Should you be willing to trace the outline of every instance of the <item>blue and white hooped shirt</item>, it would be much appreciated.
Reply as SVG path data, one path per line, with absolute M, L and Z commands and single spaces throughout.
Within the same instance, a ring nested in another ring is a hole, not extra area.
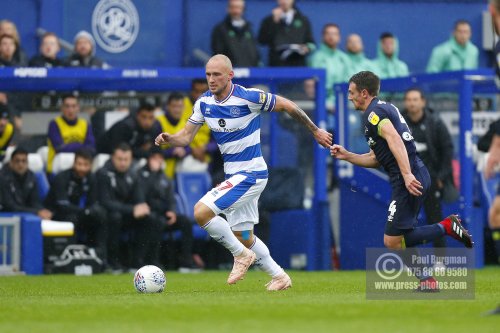
M 256 172 L 267 177 L 267 165 L 262 155 L 260 140 L 260 112 L 265 111 L 273 111 L 276 103 L 276 96 L 257 89 L 249 89 L 236 84 L 232 84 L 230 93 L 223 101 L 217 101 L 210 91 L 203 94 L 196 102 L 193 108 L 193 113 L 189 119 L 192 124 L 202 125 L 205 121 L 211 130 L 224 159 L 224 169 L 226 176 L 235 174 L 239 172 Z

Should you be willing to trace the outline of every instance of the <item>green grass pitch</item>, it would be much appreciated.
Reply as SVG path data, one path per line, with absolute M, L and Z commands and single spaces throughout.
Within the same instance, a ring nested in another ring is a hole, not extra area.
M 486 316 L 486 312 L 496 307 L 500 302 L 500 268 L 487 268 L 476 272 L 476 291 L 474 300 L 423 300 L 373 301 L 365 299 L 365 275 L 364 271 L 344 272 L 291 272 L 293 288 L 283 292 L 269 293 L 263 286 L 269 280 L 263 272 L 251 271 L 244 280 L 233 286 L 224 284 L 228 272 L 207 272 L 189 275 L 167 272 L 167 286 L 165 292 L 158 294 L 138 294 L 134 291 L 131 274 L 83 276 L 60 275 L 0 277 L 0 332 L 69 332 L 194 332 L 198 333 L 221 332 L 241 333 L 246 332 L 353 332 L 360 333 L 383 332 L 470 332 L 500 332 L 500 315 Z

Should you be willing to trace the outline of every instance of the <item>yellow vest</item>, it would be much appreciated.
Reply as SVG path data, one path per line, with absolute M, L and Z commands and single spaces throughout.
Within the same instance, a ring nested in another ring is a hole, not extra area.
M 201 127 L 192 142 L 191 147 L 197 148 L 202 147 L 208 144 L 210 140 L 210 130 L 206 123 L 201 126 Z M 193 113 L 193 105 L 188 97 L 184 97 L 184 111 L 182 116 L 181 121 L 184 125 Z
M 13 125 L 9 122 L 6 126 L 3 132 L 0 136 L 0 156 L 4 157 L 7 148 L 7 144 L 8 144 L 14 133 L 14 129 Z
M 75 125 L 70 125 L 64 120 L 62 116 L 55 117 L 55 121 L 60 133 L 64 144 L 75 143 L 84 143 L 87 135 L 88 124 L 86 120 L 79 118 L 78 119 Z M 49 173 L 52 172 L 53 165 L 53 161 L 56 154 L 56 151 L 49 137 L 48 142 L 48 155 L 47 170 Z

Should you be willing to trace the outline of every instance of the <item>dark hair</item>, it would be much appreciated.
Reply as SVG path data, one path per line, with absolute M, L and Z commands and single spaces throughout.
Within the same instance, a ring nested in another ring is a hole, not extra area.
M 379 77 L 372 72 L 368 71 L 362 71 L 355 74 L 349 79 L 349 83 L 354 83 L 359 91 L 366 89 L 371 96 L 377 96 L 379 92 L 380 86 L 380 81 Z
M 467 20 L 463 19 L 459 19 L 455 21 L 454 26 L 454 30 L 456 30 L 457 29 L 459 25 L 465 25 L 465 24 L 469 26 L 470 28 L 470 24 Z
M 78 101 L 78 96 L 76 94 L 68 93 L 67 94 L 63 94 L 61 98 L 62 102 L 66 101 L 65 100 L 70 98 L 75 99 Z
M 386 38 L 394 38 L 394 35 L 390 32 L 383 32 L 380 36 L 380 38 L 378 39 L 382 40 Z
M 184 95 L 182 93 L 176 92 L 172 92 L 169 96 L 167 100 L 167 105 L 171 103 L 172 101 L 177 100 L 182 100 L 184 99 Z
M 407 94 L 413 91 L 418 92 L 420 95 L 421 99 L 425 99 L 425 95 L 423 91 L 420 88 L 416 87 L 412 87 L 410 88 L 405 91 L 404 98 L 406 98 Z
M 137 114 L 138 113 L 142 111 L 153 112 L 155 111 L 155 107 L 154 105 L 150 103 L 144 102 L 143 104 L 142 102 L 137 110 Z
M 158 154 L 163 156 L 163 149 L 157 146 L 152 146 L 148 152 L 148 158 L 154 155 L 156 155 Z
M 93 158 L 92 152 L 89 149 L 85 148 L 79 148 L 75 153 L 75 162 L 77 158 L 81 158 L 88 161 L 92 162 Z
M 17 155 L 28 155 L 28 151 L 25 148 L 21 147 L 17 147 L 13 152 L 11 155 L 11 161 Z
M 9 109 L 7 105 L 3 103 L 0 102 L 0 118 L 9 118 Z
M 199 84 L 208 84 L 205 78 L 196 78 L 191 81 L 191 88 L 195 87 L 194 86 L 194 85 Z
M 338 25 L 334 23 L 328 23 L 324 25 L 322 29 L 322 34 L 324 34 L 327 29 L 332 27 L 337 28 L 340 32 L 340 28 L 339 25 Z
M 131 146 L 128 144 L 124 142 L 121 142 L 114 147 L 113 152 L 113 156 L 116 152 L 116 151 L 120 150 L 124 152 L 128 152 L 128 151 L 132 152 Z

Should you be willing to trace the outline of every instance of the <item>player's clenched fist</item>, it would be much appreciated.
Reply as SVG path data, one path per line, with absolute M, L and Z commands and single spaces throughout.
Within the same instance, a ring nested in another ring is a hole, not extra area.
M 165 133 L 161 133 L 156 137 L 155 141 L 155 145 L 160 146 L 160 145 L 169 143 L 171 136 L 169 133 L 163 132 Z
M 332 156 L 338 159 L 342 159 L 341 160 L 346 158 L 348 153 L 349 153 L 344 147 L 340 145 L 335 144 L 330 147 L 330 151 L 331 155 Z

